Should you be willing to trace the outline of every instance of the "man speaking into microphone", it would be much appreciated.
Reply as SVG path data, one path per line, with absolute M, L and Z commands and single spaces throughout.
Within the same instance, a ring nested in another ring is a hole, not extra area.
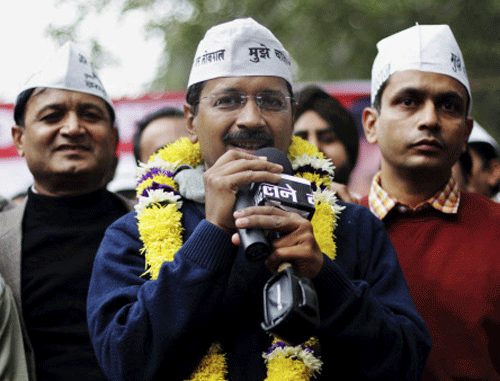
M 184 138 L 164 148 L 138 169 L 138 203 L 134 212 L 119 220 L 109 228 L 97 254 L 88 297 L 88 316 L 90 333 L 99 363 L 110 380 L 310 380 L 365 379 L 418 380 L 430 348 L 430 339 L 426 326 L 416 311 L 390 241 L 382 225 L 366 208 L 340 202 L 328 188 L 334 174 L 330 164 L 315 148 L 299 138 L 292 138 L 294 106 L 290 55 L 269 30 L 251 19 L 237 19 L 209 29 L 197 49 L 190 76 L 185 111 L 190 139 Z M 305 342 L 295 346 L 262 330 L 264 285 L 284 262 L 291 263 L 297 276 L 311 281 L 316 289 L 321 321 Z M 273 147 L 288 155 L 294 176 L 310 181 L 315 210 L 311 220 L 299 213 L 269 204 L 234 209 L 239 191 L 250 184 L 279 184 L 284 167 L 254 153 L 265 147 Z M 271 240 L 269 254 L 260 260 L 249 259 L 241 248 L 240 229 L 254 229 L 278 233 L 278 238 Z

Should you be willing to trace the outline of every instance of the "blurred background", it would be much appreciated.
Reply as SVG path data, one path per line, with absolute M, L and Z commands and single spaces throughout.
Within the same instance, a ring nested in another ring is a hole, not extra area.
M 0 81 L 0 156 L 13 161 L 0 163 L 0 172 L 12 171 L 16 154 L 10 140 L 10 121 L 11 106 L 19 88 L 40 61 L 70 39 L 87 48 L 107 90 L 123 111 L 118 121 L 122 140 L 122 150 L 127 158 L 129 130 L 142 115 L 165 102 L 181 106 L 192 60 L 199 41 L 210 26 L 239 17 L 251 17 L 269 28 L 281 41 L 293 59 L 294 80 L 298 87 L 312 82 L 321 84 L 358 114 L 367 103 L 371 67 L 376 54 L 376 42 L 385 37 L 415 24 L 449 24 L 462 50 L 473 94 L 472 117 L 499 142 L 500 138 L 500 0 L 297 0 L 36 0 L 17 0 L 0 14 L 0 48 L 3 52 Z M 0 187 L 0 193 L 10 197 L 15 190 Z M 7 172 L 9 177 L 25 170 L 16 167 L 16 173 Z M 30 181 L 26 178 L 21 188 Z

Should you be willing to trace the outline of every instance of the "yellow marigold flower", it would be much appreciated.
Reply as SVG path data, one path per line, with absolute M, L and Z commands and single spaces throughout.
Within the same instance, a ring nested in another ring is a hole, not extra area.
M 182 164 L 186 164 L 195 167 L 202 163 L 203 160 L 199 143 L 193 144 L 188 137 L 183 137 L 173 143 L 168 145 L 157 152 L 156 156 L 160 157 L 162 160 L 174 163 L 179 162 Z
M 295 360 L 287 357 L 280 357 L 276 357 L 269 361 L 266 381 L 308 381 L 310 378 L 310 372 L 307 366 L 303 362 L 299 360 Z
M 315 212 L 311 221 L 313 228 L 314 235 L 322 252 L 326 254 L 330 258 L 334 261 L 336 254 L 336 247 L 334 234 L 333 234 L 335 226 L 335 216 L 331 206 L 327 203 L 317 203 Z
M 208 352 L 197 367 L 193 373 L 189 381 L 224 381 L 227 374 L 227 369 L 226 360 L 224 355 L 219 345 L 213 343 Z
M 316 173 L 304 172 L 306 173 L 300 173 L 296 174 L 296 177 L 304 178 L 304 179 L 308 180 L 312 183 L 316 183 L 317 187 L 326 186 L 328 187 L 331 183 L 331 179 L 327 176 L 323 176 Z
M 292 136 L 292 143 L 289 148 L 288 153 L 288 158 L 292 161 L 297 157 L 306 154 L 310 156 L 316 156 L 324 158 L 324 155 L 319 151 L 317 147 L 311 144 L 305 140 L 297 136 Z
M 175 253 L 179 250 L 182 245 L 182 236 L 183 228 L 181 222 L 182 214 L 177 209 L 176 204 L 171 204 L 163 206 L 156 204 L 149 208 L 145 209 L 138 217 L 139 229 L 140 237 L 144 245 L 146 265 L 151 276 L 154 280 L 158 277 L 161 266 L 165 261 L 172 261 Z

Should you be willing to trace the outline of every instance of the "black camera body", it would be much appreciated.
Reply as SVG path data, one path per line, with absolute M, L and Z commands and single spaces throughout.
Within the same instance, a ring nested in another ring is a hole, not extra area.
M 320 320 L 318 299 L 312 282 L 306 278 L 299 278 L 294 274 L 292 266 L 291 265 L 274 275 L 266 284 L 264 288 L 264 320 L 261 325 L 264 330 L 273 334 L 285 341 L 293 345 L 298 345 L 308 340 L 319 326 Z

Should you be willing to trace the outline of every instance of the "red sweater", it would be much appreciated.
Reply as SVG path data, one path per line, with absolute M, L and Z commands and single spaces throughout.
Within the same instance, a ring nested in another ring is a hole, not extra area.
M 422 380 L 454 380 L 459 379 L 500 380 L 500 205 L 476 194 L 461 193 L 460 207 L 457 215 L 448 215 L 433 209 L 401 214 L 395 207 L 383 220 L 395 248 L 417 309 L 427 324 L 433 340 L 433 345 Z M 362 201 L 363 205 L 368 206 L 367 196 Z

